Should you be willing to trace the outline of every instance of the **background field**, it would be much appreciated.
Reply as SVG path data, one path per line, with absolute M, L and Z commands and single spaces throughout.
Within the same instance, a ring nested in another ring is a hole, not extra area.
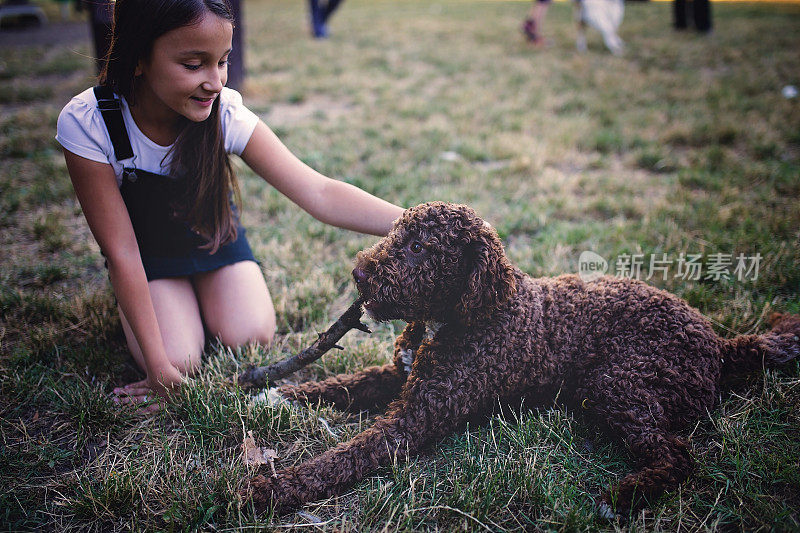
M 546 23 L 551 45 L 542 51 L 529 48 L 518 33 L 527 2 L 348 0 L 332 21 L 333 38 L 318 43 L 309 39 L 303 1 L 246 0 L 246 101 L 302 159 L 321 171 L 405 206 L 436 199 L 469 203 L 499 230 L 511 259 L 534 276 L 576 272 L 579 253 L 590 249 L 612 262 L 624 253 L 677 259 L 680 253 L 762 255 L 758 278 L 693 281 L 657 275 L 650 282 L 685 297 L 711 319 L 722 336 L 763 331 L 770 311 L 800 311 L 800 101 L 780 95 L 785 84 L 800 85 L 800 6 L 788 4 L 714 4 L 714 35 L 673 32 L 669 3 L 629 3 L 621 34 L 629 46 L 623 58 L 609 56 L 596 33 L 589 33 L 589 53 L 575 54 L 570 5 L 553 4 Z M 624 527 L 595 519 L 591 497 L 630 468 L 624 448 L 595 437 L 592 429 L 559 407 L 508 414 L 448 439 L 417 460 L 383 469 L 345 494 L 279 520 L 258 520 L 234 495 L 248 472 L 239 455 L 243 435 L 251 429 L 258 445 L 276 449 L 279 468 L 305 460 L 367 427 L 369 416 L 349 416 L 328 408 L 276 409 L 252 404 L 248 395 L 226 383 L 244 364 L 273 361 L 310 343 L 355 297 L 349 274 L 355 252 L 376 240 L 326 227 L 299 210 L 237 163 L 244 193 L 244 221 L 280 315 L 276 345 L 232 351 L 209 345 L 202 373 L 177 402 L 157 415 L 144 416 L 112 405 L 108 391 L 140 376 L 127 353 L 99 250 L 89 234 L 53 136 L 58 112 L 71 96 L 93 84 L 88 42 L 47 46 L 2 46 L 0 57 L 0 528 L 66 530 L 297 528 L 356 530 L 577 530 Z M 664 530 L 800 530 L 800 372 L 796 364 L 783 372 L 769 372 L 732 385 L 720 395 L 720 407 L 687 431 L 697 462 L 695 477 L 630 520 L 624 528 Z M 292 379 L 318 378 L 386 361 L 401 323 L 373 324 L 374 334 L 348 333 L 343 352 L 330 354 Z

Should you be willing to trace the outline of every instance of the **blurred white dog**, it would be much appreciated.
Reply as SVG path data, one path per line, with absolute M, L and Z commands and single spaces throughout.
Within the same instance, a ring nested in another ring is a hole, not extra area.
M 585 30 L 587 24 L 601 32 L 606 47 L 615 55 L 621 55 L 624 50 L 624 43 L 616 32 L 622 21 L 624 13 L 624 0 L 576 0 L 574 4 L 574 10 L 576 21 L 578 26 L 577 47 L 579 51 L 584 52 L 587 48 Z

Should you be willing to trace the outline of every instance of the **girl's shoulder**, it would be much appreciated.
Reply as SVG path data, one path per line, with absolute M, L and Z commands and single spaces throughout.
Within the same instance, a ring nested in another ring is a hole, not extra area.
M 71 98 L 69 102 L 64 106 L 59 116 L 59 121 L 63 118 L 75 118 L 83 120 L 90 120 L 95 118 L 95 115 L 100 118 L 100 113 L 97 107 L 97 100 L 93 88 L 89 88 Z
M 56 140 L 67 149 L 76 154 L 95 161 L 108 162 L 111 145 L 101 114 L 97 106 L 97 100 L 94 93 L 93 88 L 88 88 L 71 99 L 64 107 L 58 117 Z
M 240 93 L 224 86 L 219 96 L 220 100 L 219 115 L 224 137 L 226 150 L 230 153 L 240 155 L 246 146 L 260 118 L 245 106 Z
M 231 88 L 227 87 L 223 87 L 220 96 L 220 106 L 226 108 L 230 107 L 234 108 L 237 107 L 244 106 L 243 101 L 241 94 L 237 91 Z
M 74 106 L 81 106 L 83 105 L 96 108 L 97 104 L 97 99 L 94 91 L 94 87 L 89 87 L 80 93 L 74 96 L 70 101 L 65 107 L 65 109 Z
M 235 90 L 224 86 L 219 96 L 220 100 L 220 113 L 224 118 L 226 115 L 235 116 L 241 114 L 253 114 L 244 104 L 241 94 Z

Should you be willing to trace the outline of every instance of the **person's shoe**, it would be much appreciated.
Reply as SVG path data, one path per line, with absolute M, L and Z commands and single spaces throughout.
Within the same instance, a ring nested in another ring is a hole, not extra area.
M 328 31 L 324 21 L 323 8 L 317 5 L 317 2 L 311 2 L 310 5 L 311 30 L 313 37 L 319 39 L 328 37 Z
M 329 37 L 329 33 L 326 24 L 319 23 L 312 26 L 312 32 L 314 37 L 318 39 L 323 39 Z

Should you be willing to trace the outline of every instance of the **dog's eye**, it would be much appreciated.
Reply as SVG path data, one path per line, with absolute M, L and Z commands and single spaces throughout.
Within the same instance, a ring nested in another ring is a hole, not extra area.
M 409 245 L 409 249 L 412 253 L 417 254 L 418 254 L 422 252 L 424 248 L 422 244 L 418 241 L 414 241 Z

